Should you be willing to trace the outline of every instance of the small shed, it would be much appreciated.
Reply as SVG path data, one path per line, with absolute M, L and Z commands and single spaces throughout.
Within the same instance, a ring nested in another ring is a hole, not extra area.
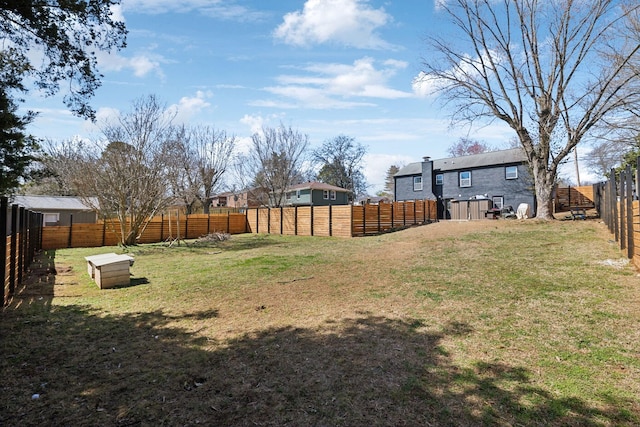
M 12 198 L 11 203 L 20 205 L 32 211 L 43 214 L 43 226 L 69 226 L 73 223 L 97 223 L 98 213 L 91 207 L 87 205 L 78 197 L 64 196 L 21 195 L 17 195 Z
M 481 199 L 452 200 L 450 203 L 450 212 L 452 220 L 469 220 L 486 219 L 486 212 L 493 208 L 493 204 L 491 199 Z

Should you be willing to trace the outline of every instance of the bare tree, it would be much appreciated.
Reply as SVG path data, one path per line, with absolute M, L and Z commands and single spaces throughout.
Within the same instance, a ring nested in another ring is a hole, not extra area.
M 440 7 L 450 18 L 462 38 L 443 35 L 429 39 L 437 54 L 424 62 L 426 70 L 417 79 L 416 84 L 431 85 L 454 106 L 453 120 L 471 121 L 489 118 L 502 120 L 514 130 L 527 156 L 534 178 L 538 218 L 552 219 L 552 190 L 558 174 L 558 167 L 578 143 L 588 138 L 596 128 L 610 118 L 627 116 L 639 105 L 638 70 L 632 66 L 638 63 L 640 52 L 637 28 L 632 27 L 637 22 L 640 5 L 635 1 L 593 0 L 587 2 L 566 0 L 549 1 L 533 0 L 448 0 L 439 3 Z M 464 47 L 452 40 L 465 42 Z
M 317 175 L 319 181 L 352 191 L 354 198 L 362 194 L 366 194 L 367 185 L 366 180 L 362 171 L 362 162 L 363 158 L 366 153 L 366 147 L 355 142 L 355 138 L 343 135 L 340 135 L 332 139 L 325 141 L 322 146 L 312 152 L 313 160 L 320 165 L 320 169 Z
M 172 188 L 175 195 L 183 200 L 186 206 L 192 207 L 196 200 L 202 205 L 205 214 L 209 213 L 209 209 L 214 196 L 220 189 L 223 183 L 223 178 L 231 163 L 233 151 L 237 140 L 235 136 L 230 136 L 224 131 L 205 126 L 189 127 L 182 126 L 177 128 L 168 146 L 168 151 L 173 159 L 170 175 Z
M 278 128 L 263 127 L 262 132 L 252 135 L 252 148 L 246 156 L 242 156 L 237 163 L 237 174 L 242 183 L 250 192 L 252 197 L 264 205 L 281 206 L 285 203 L 285 193 L 290 186 L 300 182 L 303 175 L 309 141 L 308 135 L 303 134 L 298 131 L 280 124 Z
M 447 153 L 452 157 L 457 157 L 469 155 L 485 153 L 485 152 L 494 151 L 492 147 L 487 144 L 483 142 L 474 140 L 470 138 L 462 137 L 457 142 L 453 144 L 447 149 Z
M 66 181 L 66 185 L 82 198 L 84 202 L 95 209 L 105 218 L 118 218 L 120 225 L 119 233 L 121 245 L 134 245 L 151 218 L 171 202 L 171 198 L 168 192 L 166 175 L 167 163 L 164 147 L 173 116 L 160 103 L 155 96 L 147 96 L 134 101 L 132 110 L 119 116 L 113 121 L 103 124 L 102 130 L 106 139 L 92 144 L 81 142 L 63 144 L 56 149 L 50 147 L 48 155 L 58 160 L 51 163 L 57 170 L 57 175 Z

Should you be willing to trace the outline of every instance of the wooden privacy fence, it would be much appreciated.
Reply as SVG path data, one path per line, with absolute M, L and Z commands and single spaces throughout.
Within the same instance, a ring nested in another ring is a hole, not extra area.
M 195 214 L 183 216 L 169 215 L 163 215 L 155 217 L 151 220 L 138 239 L 138 243 L 154 243 L 177 239 L 196 238 L 215 232 L 238 234 L 246 232 L 246 215 L 239 213 L 229 213 L 227 214 Z M 119 240 L 120 225 L 119 221 L 108 219 L 95 224 L 72 224 L 68 226 L 48 226 L 43 228 L 42 237 L 42 245 L 43 249 L 110 246 L 118 244 Z
M 423 200 L 359 206 L 346 205 L 248 209 L 246 213 L 208 214 L 193 214 L 180 217 L 165 215 L 155 217 L 151 220 L 138 239 L 138 243 L 154 243 L 183 238 L 191 239 L 215 232 L 222 232 L 231 234 L 252 233 L 265 233 L 289 235 L 349 237 L 376 234 L 403 227 L 437 221 L 436 200 Z M 72 224 L 68 226 L 49 226 L 42 228 L 42 249 L 112 246 L 118 244 L 120 224 L 115 220 L 106 220 L 95 224 Z
M 601 217 L 618 243 L 620 248 L 636 267 L 640 269 L 640 203 L 635 195 L 634 186 L 638 179 L 638 172 L 632 173 L 631 167 L 627 165 L 627 168 L 618 174 L 612 169 L 609 181 L 594 185 L 594 196 L 596 203 L 596 207 Z M 640 157 L 637 161 L 640 168 Z
M 311 206 L 247 209 L 247 231 L 254 233 L 263 233 L 287 235 L 349 237 L 377 234 L 403 227 L 437 221 L 437 211 L 436 200 L 422 200 L 357 206 L 346 205 L 324 206 Z
M 0 197 L 0 236 L 5 236 L 4 244 L 0 244 L 0 259 L 4 260 L 0 265 L 0 276 L 2 280 L 2 301 L 4 306 L 15 291 L 23 282 L 24 274 L 33 260 L 36 252 L 41 249 L 42 229 L 43 218 L 41 214 L 30 211 L 16 204 L 9 206 L 8 197 Z
M 589 186 L 565 187 L 556 187 L 555 195 L 555 199 L 554 199 L 556 211 L 560 212 L 563 211 L 568 211 L 571 207 L 590 208 L 595 207 L 594 186 L 590 185 Z

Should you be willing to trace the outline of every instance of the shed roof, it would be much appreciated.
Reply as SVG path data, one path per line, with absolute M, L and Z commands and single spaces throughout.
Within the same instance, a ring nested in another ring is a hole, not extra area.
M 472 155 L 439 159 L 433 160 L 433 171 L 447 171 L 465 169 L 471 169 L 480 167 L 497 165 L 521 163 L 527 160 L 525 153 L 521 148 L 515 148 L 513 149 L 501 150 Z M 399 176 L 420 175 L 422 172 L 422 162 L 414 162 L 400 169 L 394 176 Z
M 14 195 L 11 203 L 17 204 L 33 211 L 44 210 L 62 210 L 85 211 L 93 211 L 94 209 L 84 204 L 80 198 L 68 196 L 51 196 L 29 195 Z

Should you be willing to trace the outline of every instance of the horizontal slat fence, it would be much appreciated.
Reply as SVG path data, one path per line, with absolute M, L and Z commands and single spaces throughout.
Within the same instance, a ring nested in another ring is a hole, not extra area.
M 242 213 L 229 213 L 227 214 L 197 214 L 182 216 L 161 215 L 153 218 L 148 224 L 138 239 L 138 243 L 154 243 L 181 238 L 197 238 L 210 233 L 219 232 L 234 234 L 246 233 L 246 216 Z M 42 245 L 44 249 L 72 248 L 77 247 L 96 247 L 117 245 L 119 241 L 120 229 L 120 223 L 116 220 L 108 220 L 93 224 L 73 224 L 69 226 L 50 226 L 42 228 L 43 234 Z
M 249 232 L 287 235 L 349 237 L 378 234 L 403 227 L 437 221 L 437 213 L 436 200 L 423 200 L 356 206 L 347 205 L 325 206 L 315 206 L 247 209 L 247 224 Z
M 592 208 L 595 207 L 594 187 L 592 185 L 588 186 L 564 187 L 556 187 L 555 200 L 556 211 L 567 211 L 572 207 Z
M 42 215 L 28 210 L 15 204 L 9 205 L 7 197 L 0 197 L 0 236 L 4 236 L 4 244 L 0 244 L 0 259 L 5 260 L 0 263 L 0 276 L 2 280 L 2 302 L 3 306 L 7 303 L 18 287 L 23 284 L 23 278 L 34 258 L 37 251 L 41 249 L 42 229 Z

